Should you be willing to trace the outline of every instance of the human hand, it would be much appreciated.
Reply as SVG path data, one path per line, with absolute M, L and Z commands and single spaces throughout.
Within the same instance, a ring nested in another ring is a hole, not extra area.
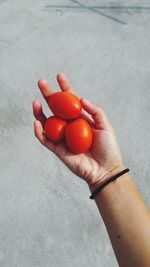
M 45 134 L 43 129 L 46 118 L 43 112 L 41 103 L 37 100 L 33 101 L 33 112 L 36 119 L 34 123 L 34 129 L 35 135 L 38 139 L 42 145 L 43 145 L 61 159 L 68 168 L 77 175 L 86 181 L 92 191 L 100 182 L 112 174 L 123 169 L 123 165 L 121 156 L 119 148 L 116 140 L 114 131 L 103 109 L 83 98 L 81 100 L 83 110 L 80 116 L 89 122 L 92 128 L 93 134 L 93 142 L 91 147 L 87 153 L 83 154 L 76 155 L 71 152 L 66 146 L 64 141 L 58 144 L 55 144 L 48 140 Z M 54 93 L 49 84 L 47 80 L 39 80 L 38 85 L 41 92 L 47 103 L 50 96 Z M 71 89 L 70 82 L 64 74 L 57 74 L 57 80 L 59 85 L 62 91 L 67 91 L 74 94 L 76 93 Z

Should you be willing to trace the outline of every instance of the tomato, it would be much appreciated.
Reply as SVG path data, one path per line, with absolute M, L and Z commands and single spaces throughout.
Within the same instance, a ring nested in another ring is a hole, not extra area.
M 79 119 L 81 118 L 77 119 L 68 124 L 65 129 L 65 138 L 67 146 L 69 147 L 72 152 L 76 154 L 85 153 L 90 147 L 92 143 L 92 130 L 89 124 L 83 119 Z
M 82 106 L 80 101 L 77 96 L 74 95 L 68 92 L 56 92 L 49 98 L 48 103 L 49 106 L 54 115 L 55 115 L 63 119 L 73 119 L 77 118 L 80 114 L 82 109 Z
M 67 122 L 61 119 L 54 116 L 52 116 L 48 118 L 45 123 L 44 128 L 45 133 L 49 140 L 55 143 L 58 143 L 59 142 L 64 138 L 65 128 L 67 124 Z

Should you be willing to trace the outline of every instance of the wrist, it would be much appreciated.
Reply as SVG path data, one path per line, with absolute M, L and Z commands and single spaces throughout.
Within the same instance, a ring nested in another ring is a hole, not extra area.
M 120 163 L 114 167 L 104 171 L 104 175 L 98 178 L 96 182 L 94 183 L 89 185 L 89 190 L 90 188 L 91 193 L 93 193 L 97 187 L 103 183 L 106 179 L 114 175 L 115 175 L 121 171 L 125 169 L 125 167 L 123 163 L 122 162 Z

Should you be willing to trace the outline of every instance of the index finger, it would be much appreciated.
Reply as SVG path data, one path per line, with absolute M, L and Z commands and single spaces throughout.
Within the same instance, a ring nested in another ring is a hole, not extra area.
M 69 80 L 65 74 L 63 73 L 58 73 L 57 76 L 57 80 L 60 87 L 62 91 L 70 92 L 71 93 L 75 95 L 76 95 L 75 91 L 71 88 L 71 85 Z
M 68 92 L 73 94 L 77 96 L 77 95 L 73 89 L 72 88 L 69 80 L 65 74 L 63 73 L 58 73 L 57 76 L 57 80 L 60 87 L 62 91 Z M 81 117 L 85 119 L 91 124 L 93 123 L 93 121 L 90 116 L 86 111 L 82 109 L 81 116 Z
M 42 94 L 46 101 L 47 102 L 49 98 L 54 92 L 51 87 L 47 80 L 45 79 L 40 79 L 38 82 L 38 86 Z

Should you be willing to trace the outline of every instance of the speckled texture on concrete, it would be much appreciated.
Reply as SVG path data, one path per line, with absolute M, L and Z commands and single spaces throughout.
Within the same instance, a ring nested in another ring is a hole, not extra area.
M 24 1 L 16 0 L 2 0 L 0 4 L 0 142 L 1 146 L 0 155 L 0 267 L 7 267 L 92 267 L 107 267 L 118 266 L 105 228 L 94 202 L 89 199 L 90 193 L 86 184 L 73 174 L 55 157 L 40 145 L 34 137 L 32 126 L 33 120 L 31 105 L 32 100 L 36 98 L 41 100 L 47 115 L 50 113 L 37 88 L 37 80 L 42 77 L 48 78 L 54 89 L 59 90 L 55 80 L 56 73 L 62 71 L 69 76 L 72 84 L 79 96 L 83 96 L 104 107 L 116 131 L 126 166 L 131 168 L 131 175 L 148 205 L 150 201 L 150 175 L 149 171 L 150 159 L 150 62 L 150 1 L 88 1 L 84 0 L 72 1 L 28 0 Z

